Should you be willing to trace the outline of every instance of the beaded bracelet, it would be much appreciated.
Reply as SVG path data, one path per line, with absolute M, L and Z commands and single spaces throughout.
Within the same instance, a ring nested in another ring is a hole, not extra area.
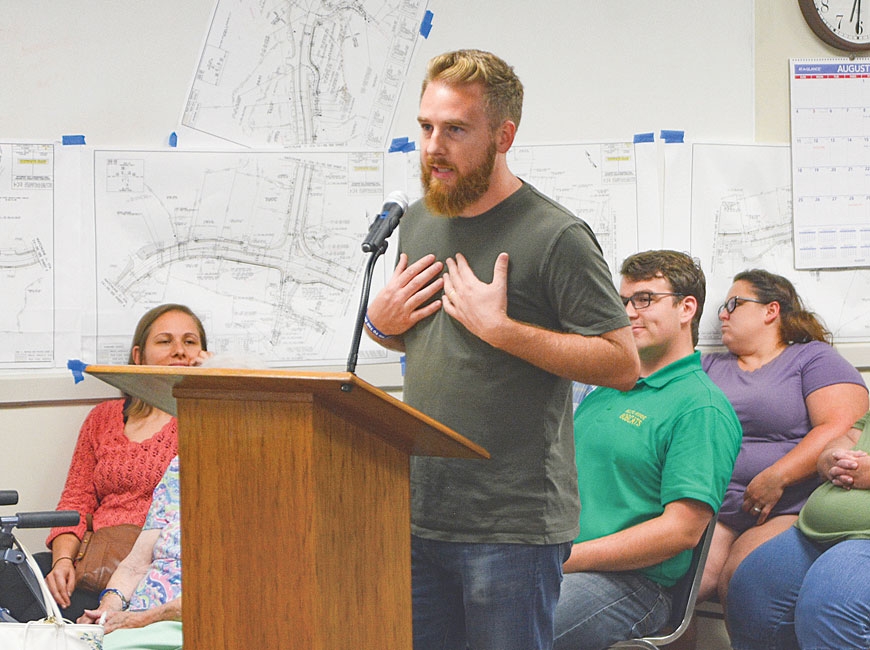
M 55 569 L 56 564 L 62 560 L 70 560 L 74 565 L 74 560 L 72 557 L 68 556 L 62 556 L 54 560 L 54 561 L 51 566 L 51 570 Z
M 364 320 L 366 326 L 373 335 L 380 339 L 387 339 L 392 338 L 393 335 L 389 335 L 382 332 L 375 327 L 369 318 L 367 313 Z
M 106 588 L 100 592 L 98 600 L 100 604 L 106 594 L 113 594 L 119 597 L 122 605 L 122 611 L 127 610 L 130 604 L 126 598 L 121 591 L 115 588 Z

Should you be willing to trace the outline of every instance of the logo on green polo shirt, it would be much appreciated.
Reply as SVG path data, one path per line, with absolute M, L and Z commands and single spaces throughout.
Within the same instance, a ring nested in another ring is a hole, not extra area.
M 626 409 L 618 418 L 631 425 L 638 427 L 642 425 L 647 416 L 639 412 L 632 409 Z

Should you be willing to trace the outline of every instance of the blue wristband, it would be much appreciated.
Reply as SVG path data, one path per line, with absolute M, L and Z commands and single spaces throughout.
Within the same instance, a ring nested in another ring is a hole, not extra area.
M 118 596 L 121 602 L 122 606 L 122 611 L 127 610 L 130 604 L 126 598 L 121 591 L 115 588 L 106 588 L 99 593 L 98 602 L 101 602 L 105 595 L 112 594 Z
M 392 335 L 389 335 L 382 332 L 375 327 L 369 318 L 367 313 L 364 320 L 366 326 L 373 335 L 380 339 L 387 339 L 392 338 Z

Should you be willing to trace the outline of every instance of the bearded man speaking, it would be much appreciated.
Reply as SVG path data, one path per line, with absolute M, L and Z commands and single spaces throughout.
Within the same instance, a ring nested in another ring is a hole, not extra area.
M 523 88 L 513 69 L 497 56 L 473 49 L 440 54 L 430 61 L 419 105 L 423 199 L 410 207 L 401 224 L 398 262 L 391 278 L 369 305 L 366 321 L 369 336 L 385 347 L 406 352 L 404 401 L 489 450 L 490 461 L 411 457 L 413 630 L 415 649 L 527 650 L 553 647 L 553 614 L 560 591 L 561 567 L 578 532 L 579 502 L 574 458 L 571 380 L 626 390 L 634 386 L 640 366 L 625 312 L 596 239 L 588 225 L 513 174 L 505 161 L 521 118 Z

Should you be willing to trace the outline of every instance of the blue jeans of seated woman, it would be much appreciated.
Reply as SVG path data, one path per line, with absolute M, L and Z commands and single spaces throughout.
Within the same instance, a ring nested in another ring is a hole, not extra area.
M 569 555 L 571 544 L 541 545 L 467 543 L 443 542 L 412 536 L 412 582 L 414 650 L 551 650 L 553 638 L 553 617 L 559 595 L 563 563 Z
M 555 650 L 597 650 L 607 648 L 615 642 L 654 634 L 667 623 L 671 609 L 671 597 L 665 588 L 635 572 L 581 572 L 565 574 L 555 620 Z
M 732 646 L 736 650 L 843 650 L 855 648 L 870 649 L 870 540 L 848 540 L 826 547 L 813 543 L 796 528 L 790 528 L 755 550 L 740 564 L 729 585 L 727 617 Z

